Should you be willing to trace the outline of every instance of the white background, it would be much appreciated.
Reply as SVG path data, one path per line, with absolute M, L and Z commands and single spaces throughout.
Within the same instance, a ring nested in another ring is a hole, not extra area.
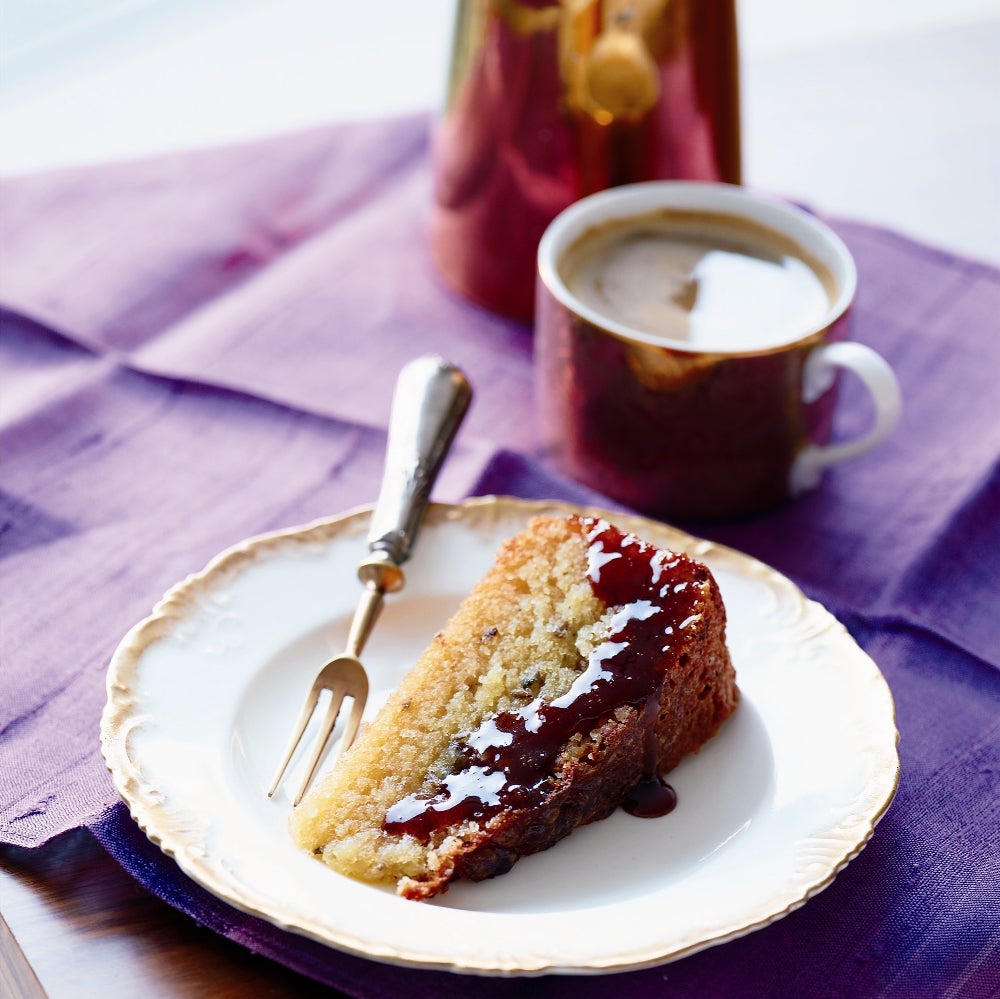
M 452 4 L 443 0 L 15 0 L 0 0 L 0 173 L 7 175 L 66 165 L 120 159 L 236 141 L 333 121 L 432 108 L 439 102 L 448 54 Z M 741 0 L 739 6 L 742 56 L 745 174 L 746 183 L 808 202 L 820 210 L 887 225 L 927 242 L 1000 263 L 1000 0 L 840 0 L 833 4 L 799 0 Z

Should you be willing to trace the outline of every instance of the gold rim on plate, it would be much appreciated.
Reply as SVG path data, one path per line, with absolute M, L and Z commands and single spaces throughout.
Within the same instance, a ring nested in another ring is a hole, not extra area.
M 755 738 L 762 769 L 759 794 L 745 803 L 746 814 L 728 813 L 703 857 L 692 846 L 697 840 L 696 824 L 681 837 L 692 858 L 670 870 L 671 856 L 659 850 L 647 874 L 621 891 L 596 887 L 593 898 L 582 892 L 560 909 L 560 886 L 572 868 L 546 883 L 545 869 L 605 860 L 612 818 L 524 861 L 495 882 L 454 887 L 438 903 L 411 903 L 378 888 L 356 884 L 300 854 L 283 828 L 288 802 L 265 802 L 257 784 L 265 786 L 289 720 L 278 716 L 263 743 L 248 747 L 266 714 L 284 694 L 293 705 L 304 688 L 282 659 L 301 659 L 301 681 L 317 668 L 316 645 L 331 627 L 330 618 L 348 618 L 356 594 L 352 569 L 363 546 L 370 508 L 249 539 L 220 554 L 201 571 L 171 588 L 150 614 L 125 636 L 111 660 L 102 722 L 101 747 L 118 792 L 149 839 L 175 860 L 186 875 L 234 907 L 286 929 L 354 954 L 396 964 L 490 975 L 628 971 L 669 961 L 762 928 L 823 890 L 866 844 L 899 783 L 898 742 L 891 693 L 876 665 L 822 605 L 810 600 L 785 577 L 751 557 L 645 518 L 567 504 L 484 496 L 457 505 L 431 504 L 405 590 L 394 598 L 401 609 L 397 636 L 388 611 L 375 636 L 389 628 L 388 640 L 411 641 L 410 631 L 438 627 L 423 607 L 406 617 L 407 596 L 416 607 L 421 599 L 454 604 L 491 563 L 497 540 L 516 532 L 535 514 L 602 516 L 662 547 L 682 550 L 706 562 L 719 580 L 730 617 L 731 646 L 743 695 L 744 727 L 725 730 L 677 778 L 686 780 L 694 797 L 709 795 L 711 783 L 728 777 L 723 742 L 745 757 L 740 738 Z M 633 933 L 614 930 L 584 944 L 563 936 L 558 924 L 569 910 L 595 908 L 633 925 Z M 761 878 L 727 886 L 736 899 L 722 899 L 727 864 L 739 863 L 753 836 L 777 838 L 773 857 L 757 861 Z M 644 850 L 651 825 L 615 827 L 614 839 L 623 828 Z M 697 910 L 697 891 L 713 893 L 719 910 Z M 691 917 L 673 924 L 664 913 L 685 904 Z M 821 772 L 812 787 L 809 774 L 800 772 L 811 759 Z M 827 729 L 809 716 L 818 709 L 832 716 Z M 514 873 L 529 859 L 535 867 L 518 882 Z M 329 594 L 343 585 L 343 614 Z M 666 827 L 668 838 L 684 826 Z

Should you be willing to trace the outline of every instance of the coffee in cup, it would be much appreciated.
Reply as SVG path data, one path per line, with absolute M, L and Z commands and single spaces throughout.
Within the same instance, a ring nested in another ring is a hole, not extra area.
M 844 341 L 857 277 L 849 251 L 829 228 L 798 208 L 729 185 L 658 182 L 614 189 L 585 199 L 563 212 L 550 226 L 540 244 L 536 334 L 539 409 L 545 447 L 563 471 L 644 512 L 680 519 L 713 519 L 757 512 L 772 507 L 817 484 L 825 468 L 870 450 L 889 432 L 899 413 L 899 388 L 888 364 L 870 348 Z M 829 444 L 838 370 L 852 369 L 866 384 L 877 408 L 875 426 L 861 439 L 838 445 Z
M 820 261 L 808 258 L 792 239 L 736 216 L 667 210 L 611 222 L 581 237 L 560 261 L 559 270 L 570 294 L 585 306 L 625 326 L 696 347 L 707 344 L 716 349 L 742 350 L 755 345 L 767 348 L 817 325 L 829 310 L 837 289 L 832 275 Z

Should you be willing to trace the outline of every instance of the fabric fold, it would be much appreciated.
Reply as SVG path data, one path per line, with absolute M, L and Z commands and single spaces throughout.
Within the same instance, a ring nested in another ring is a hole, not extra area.
M 204 304 L 234 290 L 316 234 L 374 199 L 400 168 L 409 168 L 424 157 L 427 139 L 427 116 L 420 114 L 384 122 L 374 129 L 367 123 L 343 125 L 228 147 L 113 165 L 70 169 L 0 181 L 6 248 L 0 279 L 0 301 L 68 332 L 90 346 L 130 351 L 153 339 Z

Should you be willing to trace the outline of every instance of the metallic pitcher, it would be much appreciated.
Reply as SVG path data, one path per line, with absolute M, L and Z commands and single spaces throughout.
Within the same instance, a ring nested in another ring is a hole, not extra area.
M 739 84 L 735 0 L 457 0 L 455 33 L 445 109 L 433 135 L 434 197 L 431 220 L 431 252 L 440 271 L 463 295 L 494 311 L 525 320 L 533 314 L 536 247 L 546 226 L 563 208 L 583 196 L 614 185 L 662 178 L 741 182 Z

